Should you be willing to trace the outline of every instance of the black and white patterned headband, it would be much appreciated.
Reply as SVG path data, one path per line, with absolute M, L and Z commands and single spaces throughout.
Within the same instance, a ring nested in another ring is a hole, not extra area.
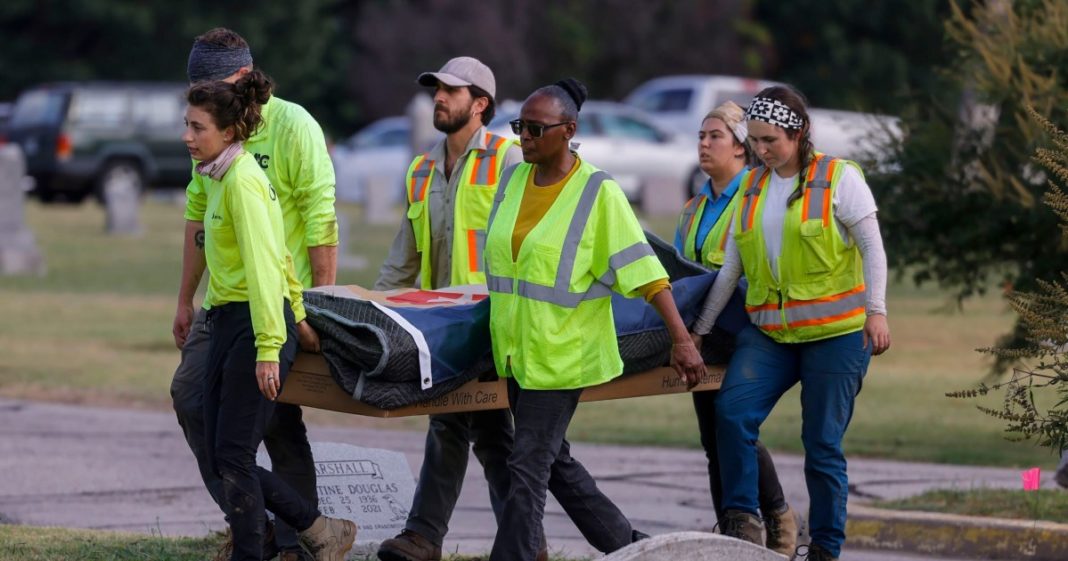
M 803 126 L 803 120 L 798 114 L 786 105 L 776 99 L 757 97 L 752 100 L 745 114 L 747 120 L 756 120 L 775 125 L 787 129 L 800 130 Z

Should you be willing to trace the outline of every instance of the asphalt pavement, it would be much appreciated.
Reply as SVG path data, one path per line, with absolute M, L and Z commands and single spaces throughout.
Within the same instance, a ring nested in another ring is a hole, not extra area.
M 172 414 L 0 399 L 0 508 L 0 522 L 178 535 L 201 535 L 224 528 L 223 516 L 201 485 L 197 468 Z M 629 447 L 575 443 L 572 452 L 596 478 L 601 487 L 633 521 L 635 527 L 651 534 L 688 530 L 709 530 L 714 523 L 703 454 L 697 450 L 648 447 Z M 1008 469 L 857 459 L 850 461 L 851 502 L 912 495 L 931 488 L 1020 487 L 1019 471 Z M 472 554 L 487 552 L 496 529 L 480 467 L 473 457 L 444 549 Z M 389 449 L 405 453 L 414 475 L 419 472 L 425 435 L 418 432 L 310 426 L 311 440 Z M 554 551 L 575 556 L 596 555 L 552 498 L 544 519 L 547 537 Z M 775 460 L 789 503 L 803 513 L 808 504 L 800 455 L 775 454 Z M 842 561 L 888 561 L 892 559 L 934 559 L 952 561 L 943 556 L 912 556 L 900 553 L 846 550 Z

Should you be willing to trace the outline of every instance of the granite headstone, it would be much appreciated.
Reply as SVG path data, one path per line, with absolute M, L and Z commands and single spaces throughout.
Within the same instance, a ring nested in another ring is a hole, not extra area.
M 141 201 L 142 183 L 140 173 L 129 164 L 122 164 L 113 167 L 105 173 L 103 181 L 103 192 L 106 209 L 106 226 L 108 234 L 119 235 L 137 235 L 141 233 L 139 214 Z
M 358 525 L 357 544 L 380 542 L 400 533 L 404 528 L 415 490 L 415 480 L 404 453 L 339 443 L 313 442 L 311 446 L 315 461 L 320 512 L 327 516 L 352 520 Z M 258 459 L 260 465 L 269 466 L 271 461 L 261 449 Z
M 0 147 L 0 274 L 5 275 L 30 274 L 44 275 L 45 271 L 44 261 L 37 247 L 34 236 L 27 226 L 25 220 L 24 198 L 28 186 L 32 184 L 32 179 L 26 176 L 26 168 L 25 159 L 21 150 L 16 144 L 7 144 Z

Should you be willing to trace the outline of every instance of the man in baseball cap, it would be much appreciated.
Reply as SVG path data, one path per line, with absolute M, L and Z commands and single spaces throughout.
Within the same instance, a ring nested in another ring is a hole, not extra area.
M 374 287 L 378 291 L 415 286 L 418 278 L 423 289 L 438 289 L 456 285 L 486 284 L 481 258 L 490 207 L 503 170 L 522 162 L 522 154 L 515 141 L 488 132 L 485 127 L 494 116 L 495 76 L 486 65 L 471 57 L 459 57 L 450 60 L 437 72 L 420 73 L 416 82 L 434 90 L 433 127 L 447 135 L 428 152 L 415 157 L 406 174 L 405 190 L 409 207 Z M 508 409 L 430 415 L 424 459 L 412 505 L 403 533 L 382 543 L 377 554 L 382 561 L 440 561 L 443 540 L 463 482 L 472 442 L 476 456 L 484 468 L 494 513 L 500 513 L 511 482 L 507 464 L 513 441 L 513 423 Z M 538 559 L 547 559 L 547 552 L 543 547 Z
M 420 85 L 428 87 L 435 87 L 439 82 L 450 87 L 457 87 L 474 86 L 484 91 L 492 99 L 496 96 L 495 79 L 493 73 L 487 66 L 475 58 L 463 56 L 451 59 L 437 72 L 425 72 L 419 75 L 417 81 Z

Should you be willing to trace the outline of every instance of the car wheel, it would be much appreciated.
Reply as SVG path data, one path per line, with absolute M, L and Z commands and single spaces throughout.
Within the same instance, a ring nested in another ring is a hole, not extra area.
M 708 180 L 708 175 L 703 172 L 698 166 L 691 173 L 685 187 L 686 201 L 696 196 L 700 192 L 704 185 Z
M 94 194 L 100 204 L 106 204 L 107 192 L 112 189 L 126 190 L 130 189 L 135 191 L 139 194 L 144 191 L 144 181 L 142 172 L 136 163 L 129 161 L 114 161 L 107 164 L 99 178 Z

